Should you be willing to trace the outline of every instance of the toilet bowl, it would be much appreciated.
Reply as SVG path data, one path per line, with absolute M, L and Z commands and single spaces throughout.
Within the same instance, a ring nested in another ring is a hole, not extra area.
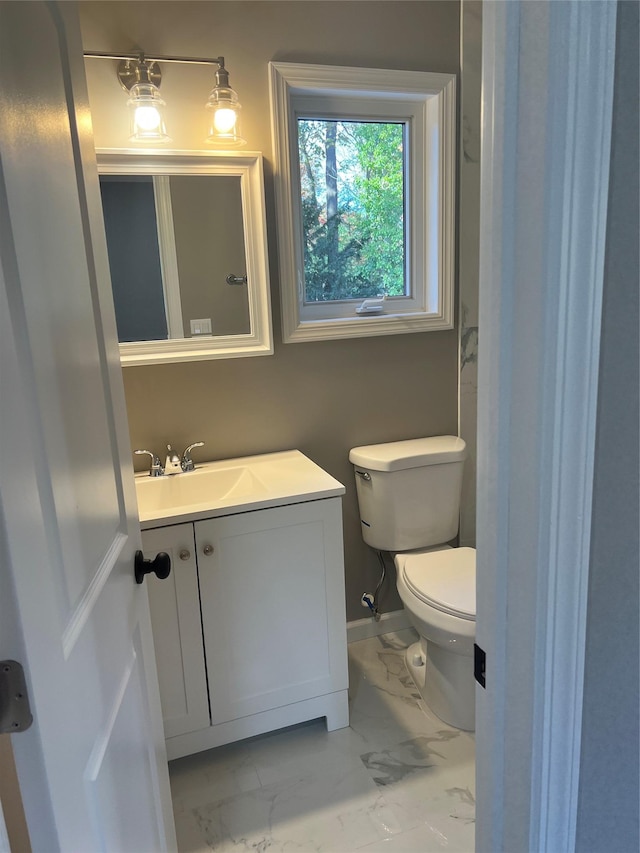
M 353 448 L 348 456 L 354 467 L 363 538 L 374 549 L 391 553 L 397 570 L 397 588 L 410 621 L 421 638 L 407 651 L 407 666 L 425 702 L 436 715 L 452 727 L 474 731 L 475 703 L 473 660 L 475 632 L 475 550 L 471 548 L 451 548 L 446 544 L 457 536 L 464 459 L 466 455 L 465 441 L 455 436 L 434 436 Z
M 395 553 L 394 558 L 397 574 L 397 588 L 410 622 L 421 639 L 409 647 L 406 654 L 407 666 L 422 697 L 431 710 L 446 723 L 462 730 L 473 731 L 475 727 L 475 687 L 473 675 L 473 660 L 475 633 L 475 548 L 431 548 L 410 552 Z

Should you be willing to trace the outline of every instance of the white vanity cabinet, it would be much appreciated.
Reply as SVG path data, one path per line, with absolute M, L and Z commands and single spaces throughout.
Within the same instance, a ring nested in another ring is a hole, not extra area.
M 346 633 L 341 498 L 332 497 L 231 514 L 142 531 L 145 555 L 165 551 L 172 557 L 172 572 L 166 581 L 148 575 L 150 604 L 168 755 L 171 759 L 313 718 L 326 716 L 328 730 L 348 726 Z
M 187 523 L 144 531 L 142 535 L 144 553 L 166 552 L 170 556 L 172 568 L 168 578 L 159 581 L 154 575 L 148 575 L 145 580 L 148 591 L 165 735 L 169 739 L 209 726 L 209 705 L 201 623 L 199 589 L 193 524 Z

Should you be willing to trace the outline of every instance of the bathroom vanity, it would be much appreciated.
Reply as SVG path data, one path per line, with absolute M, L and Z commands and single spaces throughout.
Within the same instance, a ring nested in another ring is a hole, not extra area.
M 194 472 L 156 478 L 137 474 L 136 485 L 145 556 L 164 551 L 171 557 L 172 571 L 165 581 L 147 575 L 147 581 L 168 757 L 172 759 L 313 718 L 326 717 L 328 730 L 348 726 L 346 629 L 341 500 L 345 487 L 297 450 L 200 465 Z

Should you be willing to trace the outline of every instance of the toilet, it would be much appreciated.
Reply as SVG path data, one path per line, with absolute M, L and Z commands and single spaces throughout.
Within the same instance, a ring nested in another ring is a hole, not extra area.
M 357 447 L 350 451 L 349 459 L 354 467 L 363 538 L 374 550 L 391 552 L 397 571 L 397 588 L 411 623 L 421 638 L 406 651 L 407 666 L 425 703 L 443 721 L 456 728 L 473 731 L 475 726 L 475 689 L 473 669 L 475 630 L 475 548 L 451 548 L 447 543 L 456 537 L 458 530 L 461 489 L 466 446 L 461 438 L 446 435 Z

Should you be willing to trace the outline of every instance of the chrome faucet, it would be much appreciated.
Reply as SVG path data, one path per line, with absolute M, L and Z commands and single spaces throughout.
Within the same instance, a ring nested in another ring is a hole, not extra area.
M 195 448 L 204 446 L 204 441 L 199 441 L 189 445 L 183 453 L 181 458 L 173 451 L 170 444 L 167 445 L 167 457 L 163 468 L 160 458 L 150 451 L 142 449 L 133 451 L 137 455 L 147 455 L 151 457 L 151 464 L 149 474 L 152 477 L 158 477 L 166 474 L 171 475 L 195 470 L 195 465 L 190 452 Z
M 183 453 L 181 461 L 181 471 L 186 472 L 195 470 L 195 465 L 190 454 L 192 449 L 204 446 L 204 441 L 199 441 L 189 445 Z
M 169 475 L 174 474 L 181 473 L 183 469 L 182 468 L 181 461 L 177 454 L 172 449 L 171 445 L 167 443 L 167 454 L 164 469 L 165 474 Z
M 149 473 L 149 476 L 154 477 L 158 477 L 164 475 L 164 469 L 158 456 L 150 451 L 142 449 L 134 450 L 135 455 L 149 455 L 151 458 L 151 465 Z

